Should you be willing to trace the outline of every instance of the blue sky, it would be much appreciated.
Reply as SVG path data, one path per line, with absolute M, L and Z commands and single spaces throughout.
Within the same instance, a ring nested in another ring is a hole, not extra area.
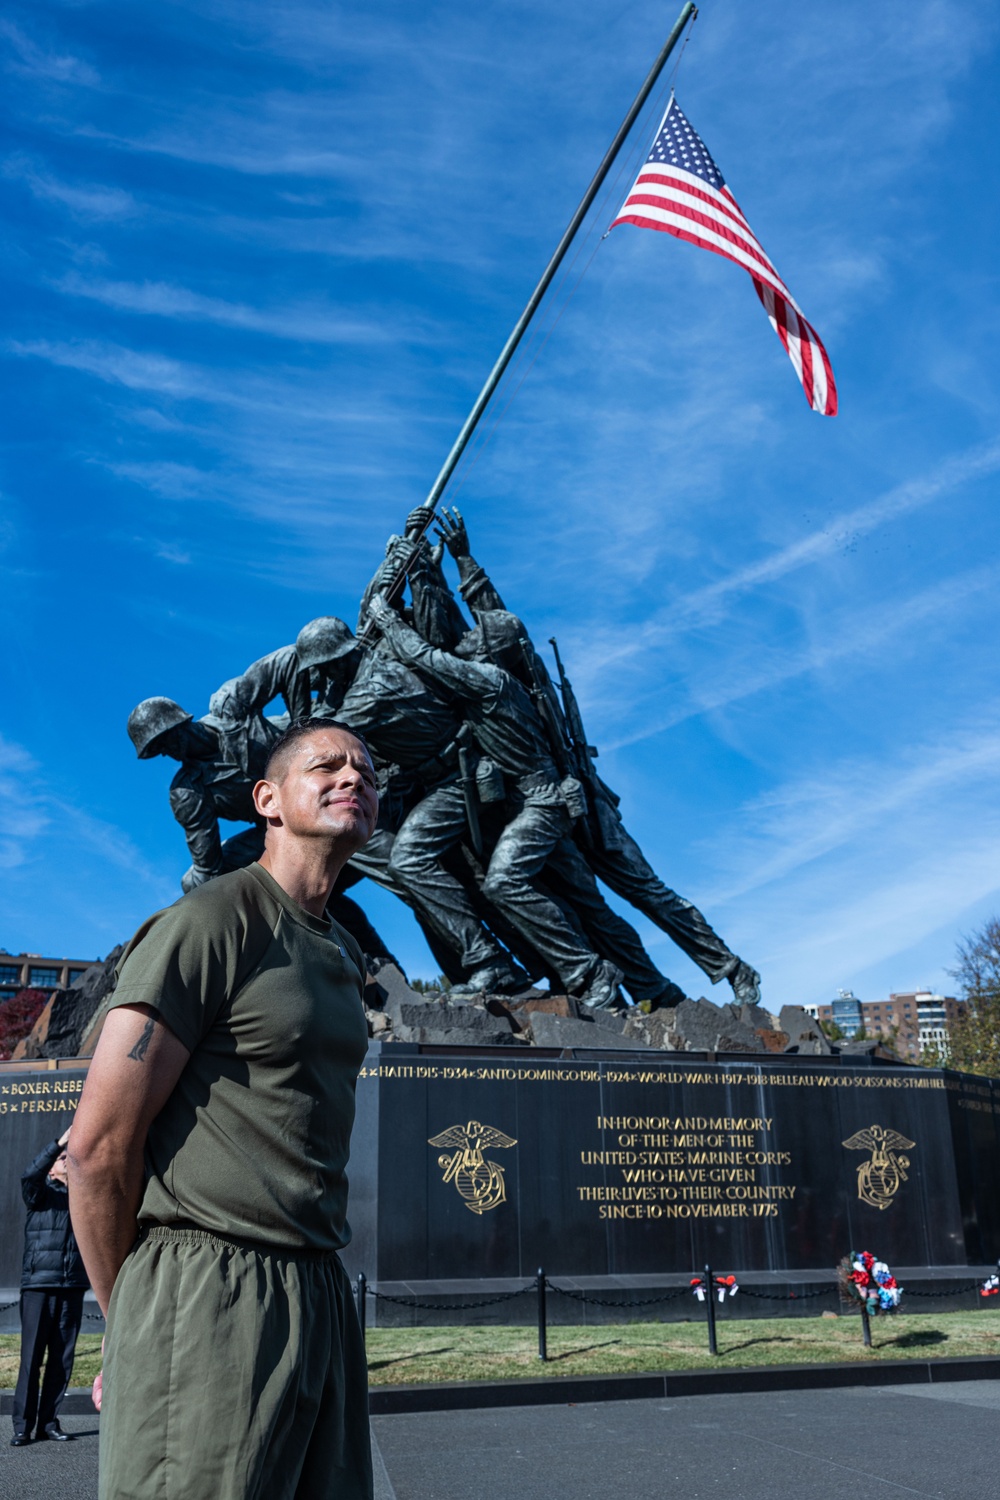
M 997 681 L 998 518 L 996 5 L 921 0 L 756 7 L 722 0 L 705 4 L 677 78 L 678 98 L 834 361 L 842 413 L 832 421 L 811 413 L 744 272 L 691 246 L 627 226 L 600 242 L 657 122 L 648 111 L 615 192 L 600 205 L 573 276 L 494 410 L 504 415 L 453 486 L 478 554 L 539 641 L 556 632 L 627 821 L 666 880 L 699 904 L 733 947 L 763 971 L 766 1002 L 819 1001 L 850 985 L 864 998 L 947 979 L 957 937 L 1000 908 L 1000 692 Z M 4 448 L 0 484 L 4 616 L 0 945 L 76 957 L 103 953 L 176 892 L 186 852 L 165 800 L 171 765 L 135 761 L 124 720 L 139 698 L 165 692 L 200 714 L 217 684 L 324 612 L 352 616 L 387 535 L 423 495 L 675 15 L 674 3 L 469 6 L 210 0 L 158 3 L 8 3 L 0 29 L 3 75 Z M 414 925 L 390 898 L 372 892 L 365 904 L 413 974 L 433 972 Z M 702 975 L 641 917 L 638 924 L 660 966 L 693 994 L 705 991 Z

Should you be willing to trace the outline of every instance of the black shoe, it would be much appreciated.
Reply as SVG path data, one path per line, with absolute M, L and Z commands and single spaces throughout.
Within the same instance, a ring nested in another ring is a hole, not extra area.
M 36 1440 L 40 1441 L 47 1440 L 61 1442 L 74 1440 L 72 1435 L 63 1431 L 58 1421 L 56 1421 L 47 1425 L 44 1430 L 40 1431 L 36 1434 Z
M 23 1432 L 19 1433 L 15 1432 L 10 1441 L 10 1446 L 17 1447 L 29 1445 L 31 1442 L 31 1438 L 27 1433 Z

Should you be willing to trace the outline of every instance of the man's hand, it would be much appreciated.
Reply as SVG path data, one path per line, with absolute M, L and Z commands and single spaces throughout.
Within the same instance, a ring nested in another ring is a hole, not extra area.
M 411 510 L 407 518 L 404 530 L 404 535 L 411 543 L 416 540 L 418 535 L 426 531 L 428 522 L 428 508 L 424 504 Z
M 100 1412 L 102 1404 L 103 1390 L 103 1368 L 96 1376 L 92 1386 L 92 1400 L 96 1410 Z M 104 1352 L 105 1338 L 102 1336 L 101 1347 L 101 1355 L 103 1360 Z
M 382 629 L 396 620 L 396 613 L 386 601 L 382 592 L 375 592 L 369 601 L 368 610 L 369 619 Z
M 463 517 L 456 507 L 452 507 L 451 514 L 444 508 L 439 516 L 436 524 L 437 534 L 455 560 L 469 556 L 469 540 Z
M 58 1144 L 62 1147 L 65 1147 L 69 1139 L 70 1133 L 70 1127 L 67 1128 L 58 1140 Z
M 105 1316 L 116 1277 L 138 1234 L 137 1216 L 143 1191 L 143 1154 L 148 1128 L 171 1094 L 191 1053 L 148 1006 L 144 1005 L 124 1005 L 111 1010 L 106 1019 L 73 1122 L 71 1147 L 67 1154 L 70 1217 L 91 1285 Z

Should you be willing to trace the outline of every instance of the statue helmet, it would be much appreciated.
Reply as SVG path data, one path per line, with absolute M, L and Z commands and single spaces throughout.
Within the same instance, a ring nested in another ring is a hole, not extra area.
M 525 638 L 525 628 L 519 617 L 505 610 L 495 610 L 482 613 L 480 621 L 483 643 L 487 656 L 493 663 L 509 672 L 515 672 L 521 664 L 522 656 L 521 640 Z
M 320 667 L 349 654 L 357 648 L 357 639 L 344 621 L 335 616 L 325 616 L 312 620 L 301 629 L 294 644 L 300 668 Z
M 153 747 L 156 740 L 169 730 L 192 720 L 192 714 L 185 712 L 176 702 L 166 697 L 158 696 L 145 699 L 130 713 L 127 724 L 127 731 L 136 749 L 139 758 L 148 758 L 155 753 Z

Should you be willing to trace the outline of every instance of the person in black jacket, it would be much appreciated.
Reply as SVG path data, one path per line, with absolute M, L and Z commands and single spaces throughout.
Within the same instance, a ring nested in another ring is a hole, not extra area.
M 72 1371 L 76 1342 L 81 1327 L 84 1293 L 89 1284 L 70 1222 L 66 1176 L 67 1131 L 57 1140 L 46 1146 L 21 1176 L 22 1194 L 27 1210 L 20 1304 L 21 1328 L 21 1360 L 13 1404 L 13 1447 L 29 1444 L 33 1427 L 38 1440 L 66 1441 L 71 1437 L 60 1428 L 58 1414 Z M 39 1379 L 43 1358 L 47 1362 L 39 1394 Z

